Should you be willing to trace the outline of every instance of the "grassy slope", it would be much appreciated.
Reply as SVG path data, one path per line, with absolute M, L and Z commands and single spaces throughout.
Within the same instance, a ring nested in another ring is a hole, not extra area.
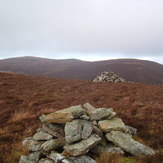
M 43 77 L 37 77 L 25 75 L 18 75 L 14 74 L 0 73 L 0 162 L 11 163 L 17 163 L 19 157 L 24 151 L 21 146 L 22 139 L 33 134 L 35 130 L 39 125 L 38 116 L 42 113 L 48 113 L 74 105 L 82 104 L 86 102 L 89 102 L 96 107 L 112 107 L 119 115 L 123 119 L 125 123 L 137 128 L 138 130 L 138 136 L 136 137 L 139 141 L 148 145 L 156 149 L 161 149 L 161 142 L 163 142 L 163 138 L 161 134 L 163 133 L 163 127 L 161 124 L 163 120 L 163 86 L 158 86 L 141 84 L 131 83 L 110 84 L 106 83 L 94 83 L 90 81 L 56 79 Z M 160 155 L 154 159 L 160 160 Z M 102 157 L 100 157 L 101 161 Z

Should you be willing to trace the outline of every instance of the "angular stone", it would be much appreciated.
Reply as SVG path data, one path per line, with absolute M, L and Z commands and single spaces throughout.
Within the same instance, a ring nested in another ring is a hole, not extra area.
M 33 137 L 33 139 L 38 141 L 43 140 L 49 140 L 53 138 L 53 136 L 43 131 L 42 131 L 35 133 Z
M 94 110 L 89 113 L 90 120 L 101 120 L 106 118 L 110 118 L 111 119 L 112 118 L 117 114 L 111 110 L 113 109 L 105 108 L 100 108 L 95 110 Z
M 82 126 L 82 120 L 74 120 L 70 122 L 67 122 L 65 125 L 65 139 L 68 144 L 70 144 L 77 141 L 81 140 Z
M 52 124 L 44 123 L 42 126 L 43 130 L 48 133 L 55 137 L 65 136 L 64 135 L 64 129 L 62 125 L 58 124 Z
M 66 156 L 61 155 L 61 154 L 54 151 L 53 150 L 50 154 L 49 156 L 48 154 L 48 158 L 52 159 L 55 163 L 59 163 L 66 158 L 64 157 Z
M 54 161 L 50 159 L 46 158 L 44 158 L 40 160 L 39 159 L 38 163 L 54 163 Z
M 103 133 L 102 132 L 97 126 L 93 126 L 93 133 L 94 133 L 100 136 L 101 137 L 103 137 Z
M 114 118 L 110 120 L 103 120 L 98 122 L 98 125 L 102 132 L 110 132 L 112 130 L 117 130 L 126 131 L 125 125 L 121 119 L 119 118 Z
M 110 141 L 119 147 L 127 152 L 131 153 L 133 155 L 154 155 L 155 153 L 155 151 L 149 147 L 146 146 L 132 139 L 132 136 L 128 134 L 126 134 L 120 131 L 111 131 L 111 132 L 106 134 L 106 137 L 108 141 Z
M 69 122 L 75 118 L 77 118 L 84 114 L 84 110 L 81 105 L 76 105 L 78 106 L 72 106 L 68 108 L 60 110 L 50 114 L 46 115 L 42 115 L 40 118 L 41 122 L 52 123 L 62 123 L 60 124 L 64 123 Z
M 88 156 L 79 156 L 77 157 L 70 157 L 71 161 L 72 159 L 74 163 L 95 163 L 97 162 Z
M 137 133 L 137 129 L 133 127 L 126 125 L 126 133 L 133 135 L 136 135 Z
M 30 159 L 28 160 L 37 161 L 41 158 L 42 154 L 40 151 L 36 151 L 38 152 L 33 152 L 29 154 L 28 158 Z
M 95 146 L 92 150 L 91 148 L 91 152 L 98 154 L 102 153 L 103 152 L 110 154 L 115 154 L 113 153 L 122 154 L 123 156 L 124 152 L 121 148 L 120 148 L 113 145 L 107 144 L 109 145 L 103 146 L 104 145 L 99 145 Z
M 84 104 L 83 107 L 84 107 L 87 114 L 88 114 L 93 111 L 97 109 L 89 103 L 88 102 Z
M 87 120 L 91 119 L 88 117 L 90 116 L 84 115 L 80 116 L 80 119 Z
M 69 145 L 68 144 L 64 146 L 65 153 L 66 151 L 69 155 L 74 156 L 78 156 L 86 153 L 92 148 L 98 144 L 101 140 L 101 139 L 98 135 L 94 134 L 92 134 L 89 138 L 85 140 L 81 140 L 80 142 L 75 144 Z
M 36 152 L 41 150 L 41 146 L 43 142 L 39 141 L 41 142 L 39 142 L 32 140 L 27 144 L 27 146 L 29 151 L 32 152 Z
M 32 140 L 33 142 L 33 138 L 31 137 L 27 137 L 27 139 L 26 137 L 24 141 L 23 139 L 22 145 L 25 146 L 29 146 L 29 145 L 31 142 Z
M 24 155 L 23 154 L 20 158 L 19 163 L 36 163 L 36 161 L 29 160 L 28 156 Z
M 83 127 L 82 134 L 81 135 L 82 139 L 87 139 L 91 134 L 93 130 L 93 126 L 91 122 L 87 121 L 83 121 L 83 125 L 82 129 Z
M 65 138 L 63 137 L 61 137 L 57 139 L 52 139 L 45 142 L 41 145 L 41 149 L 45 152 L 49 153 L 51 150 L 55 150 L 59 148 L 64 146 L 65 144 Z

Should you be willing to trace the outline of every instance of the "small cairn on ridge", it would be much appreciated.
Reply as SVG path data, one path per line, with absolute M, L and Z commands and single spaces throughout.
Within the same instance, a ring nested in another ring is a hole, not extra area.
M 107 72 L 105 71 L 101 73 L 101 75 L 96 77 L 93 81 L 94 82 L 109 82 L 114 83 L 125 82 L 125 79 L 122 78 L 112 72 Z
M 36 133 L 31 137 L 26 138 L 23 142 L 23 146 L 28 147 L 29 152 L 29 156 L 23 155 L 21 157 L 19 163 L 95 163 L 97 162 L 87 155 L 91 153 L 99 154 L 101 152 L 124 154 L 126 152 L 136 156 L 139 155 L 154 155 L 155 151 L 149 147 L 139 143 L 132 138 L 132 134 L 133 135 L 137 133 L 137 129 L 129 126 L 125 125 L 122 119 L 118 118 L 116 114 L 112 108 L 94 108 L 90 103 L 86 103 L 82 106 L 83 105 L 72 106 L 68 108 L 51 113 L 47 115 L 41 115 L 39 118 L 42 124 L 41 128 L 38 128 Z

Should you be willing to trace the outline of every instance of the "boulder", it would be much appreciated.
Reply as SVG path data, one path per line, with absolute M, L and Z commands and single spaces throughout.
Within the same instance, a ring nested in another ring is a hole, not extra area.
M 83 155 L 85 156 L 71 157 L 69 158 L 74 161 L 72 162 L 74 163 L 95 163 L 97 162 L 88 156 Z
M 40 163 L 54 163 L 54 161 L 50 159 L 46 158 L 42 158 L 42 159 L 37 162 Z
M 42 131 L 35 133 L 33 137 L 33 139 L 37 141 L 44 140 L 49 140 L 53 138 L 54 137 L 46 132 Z
M 49 140 L 45 142 L 41 145 L 41 149 L 46 153 L 47 152 L 48 154 L 51 150 L 55 150 L 59 148 L 64 146 L 65 144 L 65 138 L 63 137 L 59 137 L 61 138 Z
M 64 128 L 65 132 L 65 139 L 68 144 L 70 144 L 77 141 L 81 140 L 82 128 L 82 120 L 74 120 L 70 122 L 67 122 L 65 125 L 65 130 Z
M 98 122 L 98 125 L 102 132 L 108 132 L 113 130 L 117 130 L 126 131 L 126 129 L 125 125 L 121 119 L 119 118 L 114 118 L 110 120 L 103 120 Z
M 101 137 L 97 136 L 99 135 L 93 134 L 89 137 L 89 138 L 85 140 L 81 140 L 80 142 L 75 144 L 69 145 L 68 144 L 64 146 L 65 153 L 66 151 L 69 155 L 74 156 L 78 156 L 86 153 L 92 148 L 98 144 L 101 140 Z
M 87 139 L 92 133 L 93 129 L 93 126 L 91 122 L 87 121 L 83 121 L 82 130 L 81 138 L 83 139 Z
M 76 105 L 78 106 L 72 106 L 68 108 L 60 110 L 50 114 L 46 115 L 42 115 L 40 118 L 41 122 L 52 123 L 57 123 L 61 124 L 64 123 L 69 122 L 75 118 L 77 118 L 84 114 L 84 110 L 81 105 Z
M 91 121 L 96 120 L 101 120 L 106 118 L 110 118 L 110 119 L 114 117 L 116 114 L 116 113 L 111 110 L 113 109 L 105 108 L 101 108 L 94 110 L 90 112 L 89 113 L 90 120 L 93 120 Z
M 64 135 L 64 129 L 62 125 L 58 124 L 51 124 L 45 123 L 42 125 L 42 129 L 46 132 L 50 134 L 55 137 L 65 136 Z
M 111 132 L 106 134 L 106 137 L 108 141 L 110 141 L 119 147 L 127 152 L 131 153 L 133 155 L 154 155 L 155 153 L 155 151 L 149 147 L 146 146 L 134 140 L 133 139 L 131 135 L 124 133 L 120 131 L 111 131 Z
M 91 149 L 91 153 L 92 152 L 96 154 L 99 154 L 103 152 L 110 154 L 116 154 L 114 153 L 118 154 L 122 154 L 123 156 L 124 152 L 121 148 L 120 148 L 110 144 L 108 144 L 105 146 L 98 144 L 98 145 Z

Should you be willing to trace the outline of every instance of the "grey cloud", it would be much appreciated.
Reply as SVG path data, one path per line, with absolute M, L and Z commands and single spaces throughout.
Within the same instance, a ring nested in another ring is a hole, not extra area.
M 70 57 L 82 53 L 82 56 L 93 55 L 97 54 L 105 57 L 110 56 L 113 54 L 118 56 L 120 55 L 126 57 L 155 57 L 161 57 L 163 54 L 163 1 L 161 0 L 106 0 L 84 0 L 80 1 L 76 0 L 11 0 L 0 0 L 0 57 L 5 54 L 6 55 L 12 54 L 13 55 L 22 53 L 27 54 L 32 54 L 52 56 L 57 58 L 65 54 L 71 54 Z

